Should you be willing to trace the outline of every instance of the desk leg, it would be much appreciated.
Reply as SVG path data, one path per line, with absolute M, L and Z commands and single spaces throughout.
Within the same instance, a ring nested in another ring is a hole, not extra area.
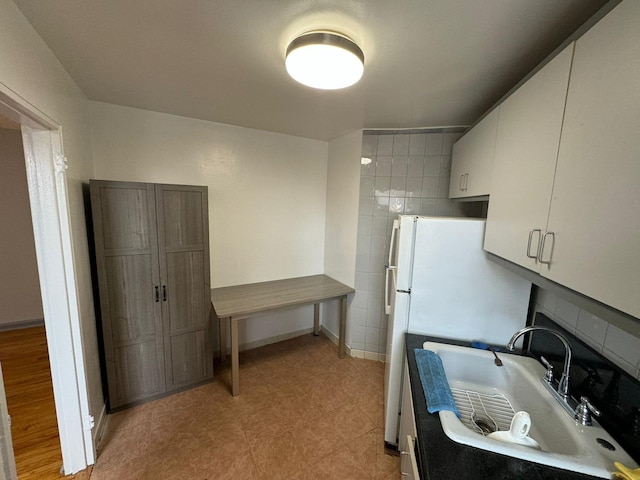
M 345 342 L 346 330 L 347 303 L 347 297 L 345 294 L 340 301 L 341 305 L 339 333 L 338 354 L 339 358 L 345 358 L 346 352 Z
M 319 336 L 320 329 L 319 320 L 319 303 L 315 303 L 314 306 L 314 328 L 313 333 L 315 336 Z
M 232 381 L 232 395 L 235 396 L 239 395 L 239 359 L 238 318 L 230 318 L 231 328 L 231 353 L 232 361 L 231 365 Z
M 226 361 L 227 345 L 227 339 L 228 335 L 227 324 L 232 320 L 229 317 L 225 318 L 219 318 L 219 324 L 220 346 L 220 359 L 222 362 Z

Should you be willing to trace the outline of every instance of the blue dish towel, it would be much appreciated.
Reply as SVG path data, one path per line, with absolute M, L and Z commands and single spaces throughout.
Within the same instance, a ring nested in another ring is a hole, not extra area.
M 460 415 L 456 406 L 449 386 L 441 359 L 435 352 L 429 350 L 419 349 L 415 349 L 415 356 L 420 377 L 427 404 L 427 409 L 429 413 L 434 413 L 443 410 L 454 412 L 459 419 Z

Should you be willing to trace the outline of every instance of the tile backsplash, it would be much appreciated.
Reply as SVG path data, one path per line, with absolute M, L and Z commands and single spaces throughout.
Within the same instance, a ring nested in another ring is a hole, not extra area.
M 394 219 L 400 214 L 410 214 L 436 216 L 481 216 L 482 204 L 454 202 L 448 199 L 451 164 L 451 155 L 453 144 L 462 134 L 463 129 L 425 129 L 418 131 L 405 132 L 397 131 L 365 131 L 363 137 L 360 185 L 360 196 L 355 288 L 356 292 L 349 311 L 351 327 L 350 346 L 353 354 L 379 360 L 386 349 L 387 316 L 384 312 L 384 269 L 388 254 L 389 237 Z
M 640 381 L 640 339 L 597 316 L 572 304 L 552 292 L 538 287 L 536 301 L 536 311 L 543 313 L 549 317 L 628 373 Z

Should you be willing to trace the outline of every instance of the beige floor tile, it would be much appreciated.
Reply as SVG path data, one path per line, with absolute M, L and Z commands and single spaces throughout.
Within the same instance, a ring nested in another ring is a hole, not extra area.
M 329 420 L 322 420 L 321 421 L 311 422 L 291 431 L 292 437 L 294 441 L 299 447 L 302 460 L 305 465 L 312 465 L 335 450 L 339 445 L 336 439 L 335 427 Z
M 211 461 L 201 471 L 202 476 L 207 480 L 258 480 L 258 471 L 252 456 L 249 450 L 225 457 L 219 454 L 214 448 L 211 452 Z
M 375 463 L 376 467 L 375 480 L 382 480 L 386 478 L 390 475 L 400 476 L 400 457 L 395 455 L 390 455 L 386 453 L 376 453 L 376 461 Z
M 131 479 L 136 480 L 170 480 L 175 478 L 195 480 L 239 479 L 256 480 L 285 478 L 289 480 L 371 479 L 384 480 L 399 477 L 399 457 L 384 455 L 383 417 L 383 363 L 357 359 L 338 359 L 336 346 L 325 337 L 304 336 L 241 353 L 241 394 L 237 398 L 230 395 L 230 361 L 215 364 L 215 382 L 110 415 L 104 444 L 100 448 L 91 480 Z
M 93 468 L 90 477 L 91 480 L 115 480 L 122 479 L 139 480 L 143 479 L 149 469 L 149 459 L 146 457 L 124 462 L 115 462 L 111 464 L 102 463 L 98 462 Z
M 397 473 L 392 473 L 390 474 L 382 480 L 400 480 L 406 477 L 402 476 L 399 472 Z
M 372 479 L 376 474 L 376 462 L 377 464 L 376 441 L 378 440 L 375 429 L 364 434 L 352 441 L 347 443 L 345 447 L 347 450 L 358 463 L 367 473 Z
M 291 433 L 288 432 L 280 436 L 275 437 L 268 442 L 264 442 L 251 449 L 251 454 L 258 470 L 259 478 L 266 480 L 271 480 L 288 479 L 305 467 L 302 445 L 295 441 Z
M 240 425 L 246 436 L 249 446 L 253 446 L 268 441 L 274 437 L 280 436 L 289 430 L 289 420 L 290 416 L 286 409 L 279 405 L 275 404 L 263 409 L 248 413 L 239 418 Z
M 358 462 L 350 453 L 344 449 L 340 449 L 325 457 L 313 466 L 314 475 L 325 480 L 370 480 L 372 477 Z
M 353 440 L 370 431 L 375 429 L 375 422 L 365 415 L 360 408 L 351 402 L 336 410 L 336 424 L 340 429 L 339 437 L 343 444 L 344 443 Z

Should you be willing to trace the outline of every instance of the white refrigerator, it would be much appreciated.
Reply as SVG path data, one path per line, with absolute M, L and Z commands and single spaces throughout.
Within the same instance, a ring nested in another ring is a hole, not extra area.
M 479 219 L 410 216 L 400 215 L 394 223 L 386 272 L 385 297 L 385 311 L 389 314 L 387 337 L 385 375 L 385 443 L 397 446 L 402 378 L 405 355 L 404 344 L 406 332 L 471 342 L 476 341 L 502 345 L 506 344 L 513 333 L 525 325 L 531 289 L 531 283 L 489 260 L 483 249 L 485 220 Z

